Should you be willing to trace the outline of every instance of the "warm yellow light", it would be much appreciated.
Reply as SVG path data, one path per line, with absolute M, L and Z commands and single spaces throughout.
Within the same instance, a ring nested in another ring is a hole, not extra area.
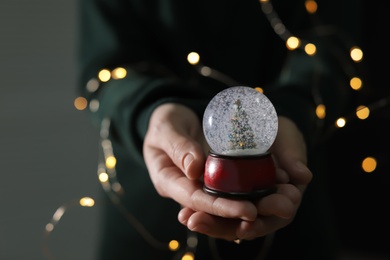
M 335 125 L 336 123 L 336 127 L 341 128 L 345 126 L 346 124 L 346 119 L 341 117 L 342 118 L 337 119 Z
M 270 0 L 260 0 L 260 2 L 266 3 Z
M 316 12 L 318 7 L 317 3 L 315 1 L 311 0 L 307 0 L 305 3 L 305 6 L 308 13 L 312 14 Z
M 114 69 L 111 74 L 112 78 L 115 79 L 121 79 L 125 78 L 127 74 L 127 70 L 125 68 L 119 67 L 115 69 Z
M 260 87 L 255 87 L 255 90 L 259 91 L 260 93 L 264 93 L 264 90 Z
M 199 54 L 195 52 L 192 52 L 188 54 L 187 59 L 190 64 L 195 65 L 199 63 L 200 59 L 200 58 Z
M 186 252 L 181 259 L 182 260 L 193 260 L 195 259 L 194 254 L 190 252 Z
M 316 108 L 316 114 L 319 119 L 324 119 L 326 115 L 326 108 L 324 104 L 319 104 Z
M 116 158 L 113 156 L 108 156 L 106 160 L 106 167 L 110 169 L 114 168 L 116 164 Z
M 109 177 L 107 173 L 103 172 L 99 174 L 98 177 L 100 182 L 104 183 L 108 181 Z
M 95 202 L 92 198 L 88 197 L 85 197 L 81 198 L 79 202 L 81 206 L 86 207 L 93 207 L 95 203 Z
M 366 157 L 362 162 L 362 168 L 366 173 L 370 173 L 374 171 L 375 170 L 377 166 L 377 162 L 375 158 L 371 157 Z
M 362 81 L 361 79 L 357 77 L 353 77 L 350 81 L 350 87 L 354 90 L 360 90 L 362 87 Z
M 292 36 L 288 38 L 286 42 L 286 45 L 288 49 L 293 50 L 299 47 L 300 46 L 300 42 L 299 38 Z
M 109 70 L 105 69 L 101 70 L 98 74 L 98 77 L 101 82 L 108 82 L 106 81 L 110 80 L 111 76 L 111 72 Z
M 363 120 L 368 118 L 370 114 L 370 111 L 368 107 L 364 106 L 359 106 L 356 110 L 356 115 L 359 119 Z
M 77 97 L 74 101 L 74 107 L 78 110 L 83 110 L 87 107 L 88 103 L 86 99 L 83 97 Z
M 363 54 L 362 50 L 358 47 L 353 47 L 352 49 L 351 47 L 350 53 L 350 57 L 356 62 L 360 62 L 363 58 Z
M 171 240 L 168 245 L 170 250 L 173 251 L 175 251 L 179 249 L 180 245 L 178 241 L 176 240 Z
M 306 53 L 310 56 L 311 56 L 315 55 L 316 51 L 316 46 L 314 44 L 310 43 L 309 43 L 305 45 L 305 49 L 304 47 Z

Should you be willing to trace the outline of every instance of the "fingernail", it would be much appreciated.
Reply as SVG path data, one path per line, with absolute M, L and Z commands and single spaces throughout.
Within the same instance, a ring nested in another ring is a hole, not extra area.
M 187 169 L 194 159 L 194 156 L 190 153 L 188 153 L 185 157 L 183 162 L 183 166 L 185 170 Z

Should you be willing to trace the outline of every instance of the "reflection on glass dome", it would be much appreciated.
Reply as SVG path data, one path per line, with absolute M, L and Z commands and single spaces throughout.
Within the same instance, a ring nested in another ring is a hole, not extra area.
M 234 156 L 255 155 L 261 154 L 267 151 L 275 140 L 278 127 L 278 121 L 277 114 L 273 105 L 265 95 L 258 91 L 252 88 L 243 86 L 238 86 L 226 89 L 218 93 L 210 102 L 206 108 L 203 118 L 203 128 L 206 139 L 212 151 L 218 154 Z

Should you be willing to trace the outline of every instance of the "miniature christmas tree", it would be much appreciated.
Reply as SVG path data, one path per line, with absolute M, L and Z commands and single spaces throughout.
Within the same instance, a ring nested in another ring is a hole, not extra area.
M 256 148 L 256 143 L 254 140 L 254 133 L 249 123 L 249 119 L 247 114 L 245 110 L 243 109 L 242 104 L 240 99 L 238 99 L 234 102 L 232 118 L 230 119 L 231 123 L 231 128 L 229 132 L 229 141 L 231 150 L 236 150 L 241 149 L 243 150 L 248 149 L 252 149 Z

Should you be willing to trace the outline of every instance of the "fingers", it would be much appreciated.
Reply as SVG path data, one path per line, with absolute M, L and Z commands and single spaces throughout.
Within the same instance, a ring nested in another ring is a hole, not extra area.
M 191 110 L 183 106 L 175 104 L 166 104 L 158 107 L 152 114 L 144 143 L 144 157 L 152 181 L 157 191 L 161 196 L 173 199 L 184 207 L 179 214 L 178 219 L 191 230 L 215 237 L 231 240 L 238 238 L 251 239 L 271 233 L 289 224 L 294 217 L 299 206 L 304 188 L 311 181 L 312 175 L 309 169 L 305 166 L 306 160 L 306 151 L 302 137 L 294 124 L 287 119 L 281 119 L 281 123 L 287 127 L 281 127 L 277 140 L 273 146 L 272 151 L 277 167 L 276 171 L 278 183 L 277 192 L 261 199 L 255 203 L 243 200 L 233 200 L 212 196 L 204 192 L 201 178 L 203 174 L 205 161 L 205 153 L 204 138 L 198 118 Z
M 196 211 L 203 211 L 221 217 L 242 219 L 249 220 L 254 220 L 257 215 L 257 210 L 254 204 L 248 201 L 229 200 L 229 199 L 212 196 L 204 192 L 202 186 L 203 184 L 199 181 L 192 181 L 187 178 L 175 167 L 167 167 L 162 170 L 159 173 L 153 180 L 154 184 L 160 195 L 171 198 L 183 206 L 188 207 Z
M 203 174 L 205 159 L 205 154 L 201 142 L 200 134 L 201 130 L 197 117 L 193 112 L 184 106 L 173 104 L 166 104 L 160 106 L 154 111 L 150 120 L 148 131 L 144 143 L 144 158 L 152 181 L 157 191 L 161 196 L 174 199 L 177 202 L 196 211 L 201 211 L 221 217 L 251 220 L 255 219 L 257 215 L 257 210 L 253 203 L 246 201 L 234 201 L 209 195 L 203 192 L 202 181 L 199 180 Z
M 292 221 L 290 220 L 281 219 L 273 216 L 269 217 L 260 216 L 253 221 L 247 221 L 239 219 L 229 219 L 216 216 L 203 212 L 194 211 L 188 208 L 183 208 L 178 215 L 178 220 L 189 229 L 195 232 L 198 232 L 213 237 L 232 241 L 236 239 L 243 239 L 250 240 L 270 234 L 287 225 Z
M 204 139 L 199 120 L 195 114 L 188 108 L 184 106 L 175 104 L 164 104 L 157 108 L 153 113 L 150 120 L 148 131 L 145 138 L 144 147 L 144 154 L 148 166 L 152 165 L 151 161 L 153 160 L 149 152 L 149 148 L 159 149 L 165 152 L 176 166 L 190 179 L 199 179 L 203 172 L 205 157 L 205 153 L 202 144 Z M 154 169 L 155 172 L 160 169 Z
M 188 208 L 183 208 L 180 212 L 178 218 L 181 223 L 187 226 L 190 230 L 204 234 L 212 237 L 224 239 L 232 241 L 238 237 L 236 233 L 238 228 L 240 227 L 241 220 L 237 219 L 231 219 L 223 218 L 211 215 L 204 212 L 199 212 L 193 211 Z
M 257 202 L 258 214 L 264 216 L 276 216 L 280 218 L 288 220 L 288 219 L 292 219 L 295 215 L 300 203 L 302 198 L 302 194 L 300 190 L 295 186 L 291 184 L 283 184 L 278 186 L 277 192 L 265 197 Z
M 190 230 L 202 233 L 214 237 L 230 240 L 237 238 L 251 240 L 266 235 L 286 226 L 293 220 L 300 204 L 302 197 L 301 191 L 295 186 L 291 184 L 279 184 L 276 193 L 267 196 L 261 199 L 255 204 L 257 208 L 258 213 L 256 218 L 252 220 L 248 220 L 229 218 L 225 218 L 204 212 L 195 210 L 185 207 L 179 212 L 178 219 L 182 224 L 187 226 Z
M 279 125 L 277 137 L 271 149 L 277 167 L 288 173 L 288 178 L 290 183 L 297 185 L 302 189 L 311 182 L 313 176 L 310 170 L 306 167 L 307 161 L 307 154 L 305 142 L 302 134 L 294 123 L 290 119 L 283 117 L 279 117 Z M 282 178 L 282 181 L 286 181 L 285 176 L 279 174 L 278 177 Z

